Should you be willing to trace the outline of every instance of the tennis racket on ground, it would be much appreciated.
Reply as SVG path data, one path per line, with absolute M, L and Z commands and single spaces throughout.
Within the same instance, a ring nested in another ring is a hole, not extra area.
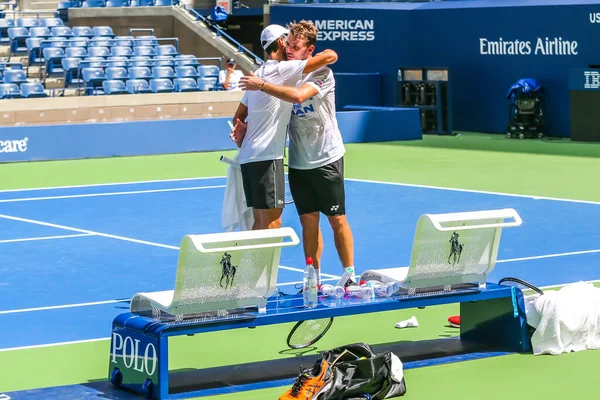
M 285 193 L 284 200 L 285 204 L 291 204 L 294 202 L 289 186 L 288 178 L 287 173 L 284 175 L 285 183 Z M 240 164 L 236 161 L 226 156 L 221 155 L 223 156 L 220 157 L 220 161 L 226 163 L 235 167 L 240 168 Z M 287 167 L 287 165 L 284 166 Z
M 292 349 L 300 349 L 308 347 L 314 344 L 323 338 L 333 323 L 334 317 L 326 318 L 312 320 L 306 320 L 297 322 L 288 335 L 287 340 L 287 345 Z
M 520 289 L 520 290 L 524 292 L 529 291 L 533 291 L 543 296 L 543 291 L 530 283 L 520 279 L 511 277 L 507 277 L 501 279 L 498 284 L 500 285 L 516 287 Z

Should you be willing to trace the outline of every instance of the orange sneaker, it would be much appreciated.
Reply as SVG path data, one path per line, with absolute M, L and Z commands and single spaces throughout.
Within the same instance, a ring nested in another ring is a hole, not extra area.
M 460 328 L 460 316 L 452 316 L 448 318 L 448 321 L 451 326 L 456 328 Z
M 279 400 L 299 399 L 304 400 L 317 400 L 320 393 L 328 389 L 331 383 L 331 377 L 330 364 L 325 360 L 323 360 L 318 371 L 303 370 L 296 379 L 291 389 L 290 389 L 281 396 L 280 395 Z

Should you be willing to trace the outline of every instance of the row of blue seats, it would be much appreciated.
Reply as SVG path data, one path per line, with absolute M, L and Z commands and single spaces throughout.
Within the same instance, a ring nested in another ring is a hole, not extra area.
M 48 94 L 44 90 L 44 88 L 42 84 L 38 82 L 29 82 L 20 84 L 12 83 L 4 83 L 0 84 L 0 99 L 15 98 L 33 98 L 48 97 Z
M 69 47 L 55 46 L 56 43 L 51 43 L 51 46 L 42 46 L 42 41 L 37 38 L 28 38 L 26 41 L 26 50 L 29 52 L 33 51 L 44 52 L 50 49 L 54 53 L 59 53 L 64 56 L 81 58 L 90 57 L 100 57 L 104 58 L 113 57 L 139 57 L 154 58 L 158 57 L 161 59 L 168 57 L 173 60 L 180 56 L 176 48 L 171 45 L 165 45 L 153 47 L 149 46 L 128 47 L 120 46 L 110 48 L 106 47 Z M 21 48 L 17 47 L 15 51 L 18 52 Z M 181 57 L 178 59 L 184 59 L 190 57 Z
M 120 36 L 112 38 L 102 37 L 94 37 L 90 38 L 86 37 L 64 36 L 60 36 L 61 31 L 56 31 L 50 32 L 50 36 L 47 35 L 43 26 L 36 28 L 30 28 L 28 33 L 24 30 L 27 28 L 9 28 L 6 32 L 5 41 L 9 41 L 15 39 L 34 39 L 39 40 L 43 47 L 105 47 L 109 48 L 116 47 L 127 47 L 131 48 L 140 47 L 152 47 L 157 48 L 160 46 L 169 46 L 176 50 L 177 48 L 171 44 L 159 44 L 160 41 L 173 41 L 168 38 L 161 39 L 154 36 L 140 36 L 136 37 L 126 36 Z M 51 36 L 54 34 L 58 36 Z
M 1 82 L 6 83 L 12 83 L 17 84 L 26 83 L 28 79 L 26 74 L 24 70 L 20 69 L 8 69 L 0 73 Z
M 100 88 L 104 94 L 114 95 L 115 94 L 123 94 L 162 93 L 200 91 L 211 91 L 218 90 L 214 80 L 210 78 L 199 78 L 196 80 L 192 78 L 179 78 L 172 81 L 168 79 L 152 79 L 148 81 L 143 79 L 117 80 L 95 79 L 91 78 L 91 80 L 86 81 L 85 91 L 86 95 L 97 95 Z
M 85 8 L 108 7 L 134 7 L 157 6 L 170 6 L 178 4 L 178 0 L 85 0 L 83 1 L 64 1 L 58 3 L 58 10 L 64 10 L 70 8 Z
M 36 27 L 60 27 L 64 26 L 64 22 L 59 18 L 54 17 L 50 18 L 34 18 L 24 17 L 26 18 L 14 19 L 9 19 L 5 18 L 0 20 L 0 28 L 21 27 L 27 28 Z
M 156 67 L 152 68 L 144 67 L 132 67 L 128 68 L 120 67 L 112 67 L 104 69 L 95 67 L 80 68 L 85 80 L 85 75 L 93 72 L 97 76 L 104 76 L 109 80 L 115 80 L 142 79 L 148 80 L 153 79 L 166 79 L 191 78 L 195 79 L 202 78 L 211 78 L 218 81 L 218 68 L 216 71 L 208 66 L 203 66 L 208 68 L 195 69 L 194 67 L 180 67 L 173 69 L 170 67 Z M 67 66 L 63 70 L 73 70 Z M 100 70 L 100 74 L 95 72 Z

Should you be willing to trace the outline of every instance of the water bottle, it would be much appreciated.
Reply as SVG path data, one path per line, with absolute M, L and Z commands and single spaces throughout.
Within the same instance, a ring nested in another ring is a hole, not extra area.
M 347 294 L 353 297 L 357 297 L 361 299 L 368 299 L 372 298 L 374 294 L 374 290 L 370 287 L 365 285 L 365 286 L 352 285 L 345 288 Z
M 400 283 L 396 282 L 385 283 L 377 281 L 371 280 L 367 282 L 368 286 L 373 288 L 374 294 L 378 297 L 391 297 L 400 290 Z
M 345 295 L 345 291 L 343 287 L 339 286 L 335 286 L 328 284 L 323 284 L 321 288 L 322 293 L 326 296 L 331 297 L 335 297 L 333 298 L 339 299 L 343 298 Z
M 309 308 L 313 308 L 317 306 L 318 300 L 317 277 L 316 271 L 313 265 L 313 261 L 312 257 L 306 257 L 306 267 L 304 272 L 303 283 L 303 297 L 304 307 Z

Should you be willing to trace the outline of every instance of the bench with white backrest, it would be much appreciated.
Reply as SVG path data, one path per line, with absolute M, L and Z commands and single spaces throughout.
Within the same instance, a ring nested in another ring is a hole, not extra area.
M 367 270 L 361 276 L 361 280 L 376 280 L 386 282 L 399 282 L 402 288 L 408 290 L 409 295 L 418 289 L 431 288 L 444 288 L 447 292 L 453 285 L 476 284 L 481 288 L 485 288 L 486 278 L 495 268 L 502 228 L 522 225 L 522 220 L 514 208 L 482 211 L 439 214 L 423 214 L 417 222 L 409 267 Z
M 163 313 L 176 316 L 250 307 L 257 307 L 262 310 L 266 307 L 267 298 L 275 294 L 281 250 L 283 247 L 298 245 L 299 239 L 292 228 L 275 229 L 195 235 L 187 235 L 183 237 L 180 248 L 174 290 L 138 293 L 133 296 L 129 309 L 134 314 L 158 316 Z

